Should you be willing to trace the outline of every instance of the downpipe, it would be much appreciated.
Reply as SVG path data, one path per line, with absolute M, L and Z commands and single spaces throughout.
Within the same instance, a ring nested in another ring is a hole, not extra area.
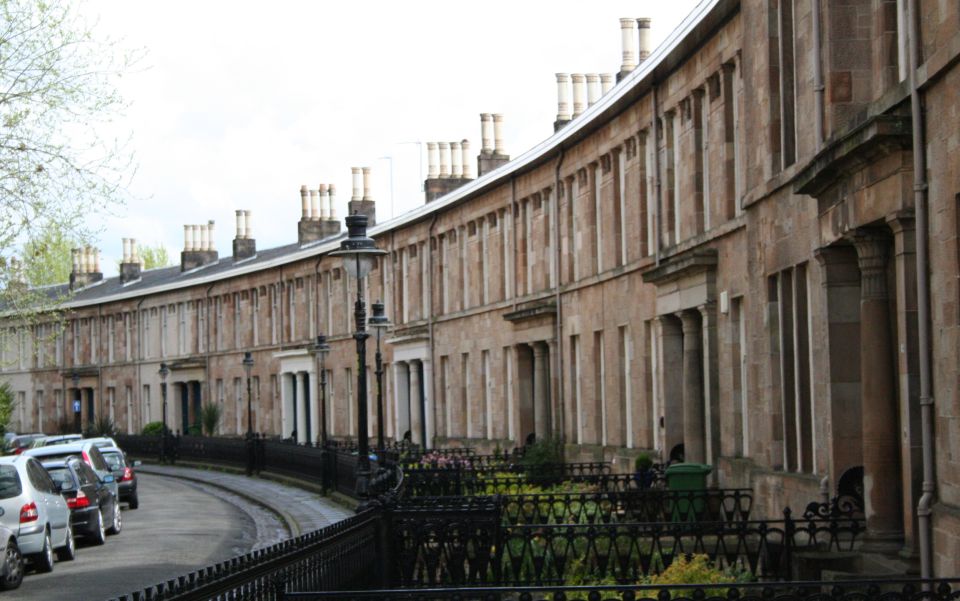
M 935 481 L 933 446 L 933 405 L 930 336 L 930 292 L 928 270 L 929 259 L 928 240 L 929 219 L 928 219 L 925 136 L 921 102 L 916 74 L 918 69 L 920 32 L 917 17 L 917 0 L 908 0 L 909 41 L 908 49 L 914 182 L 914 195 L 916 226 L 916 263 L 918 306 L 918 332 L 922 457 L 923 469 L 922 494 L 917 509 L 919 531 L 918 536 L 922 579 L 933 578 L 932 537 L 932 506 L 934 501 Z

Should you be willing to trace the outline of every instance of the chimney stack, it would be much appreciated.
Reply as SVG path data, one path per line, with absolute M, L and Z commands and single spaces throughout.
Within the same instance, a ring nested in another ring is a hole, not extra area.
M 569 99 L 570 77 L 569 73 L 556 73 L 557 91 L 558 104 L 556 120 L 554 124 L 554 130 L 558 131 L 571 120 L 571 116 Z
M 651 18 L 638 18 L 637 20 L 639 36 L 639 62 L 642 62 L 648 58 L 652 51 L 651 32 Z
M 79 289 L 98 281 L 103 280 L 103 276 L 100 270 L 99 250 L 85 245 L 84 247 L 71 249 L 73 268 L 70 275 L 69 286 L 71 290 Z
M 215 249 L 215 233 L 214 229 L 215 223 L 212 219 L 205 224 L 184 226 L 184 247 L 181 253 L 181 271 L 186 271 L 217 262 L 219 258 L 218 253 Z M 303 193 L 300 198 L 304 198 Z
M 482 113 L 481 118 L 481 125 L 483 142 L 478 160 L 478 178 L 508 162 L 510 157 L 505 153 L 503 142 L 503 114 Z M 491 136 L 494 140 L 491 147 Z
M 142 266 L 139 257 L 135 239 L 129 238 L 122 238 L 123 248 L 123 257 L 120 265 L 119 276 L 121 284 L 126 284 L 130 282 L 136 281 L 141 278 Z
M 364 167 L 362 168 L 353 168 L 354 196 L 348 204 L 348 215 L 362 214 L 367 216 L 368 224 L 372 226 L 376 223 L 375 216 L 375 201 L 374 203 L 371 187 L 371 167 Z M 361 174 L 362 176 L 363 195 L 360 197 Z
M 236 210 L 236 234 L 232 244 L 233 256 L 234 263 L 235 262 L 256 256 L 256 248 L 255 241 L 252 237 L 252 227 L 251 220 L 252 212 L 248 210 Z
M 302 217 L 298 223 L 298 243 L 302 245 L 314 242 L 339 234 L 341 225 L 336 221 L 332 211 L 332 197 L 335 193 L 333 184 L 319 184 L 317 190 L 309 190 L 310 204 L 310 211 Z M 256 254 L 254 242 L 251 235 L 245 235 L 249 239 L 249 257 Z M 359 184 L 359 168 L 355 168 L 356 172 L 354 184 L 355 186 L 354 195 L 360 194 L 356 188 Z M 234 241 L 234 260 L 248 256 L 238 257 L 237 248 L 237 241 Z M 301 188 L 301 194 L 308 188 L 304 184 Z M 241 244 L 247 244 L 246 240 Z
M 427 178 L 424 183 L 425 201 L 429 203 L 449 193 L 463 185 L 471 178 L 469 164 L 470 160 L 468 152 L 469 143 L 466 139 L 461 142 L 427 142 L 428 162 L 428 169 Z
M 637 20 L 633 18 L 620 18 L 621 31 L 622 51 L 622 62 L 620 70 L 617 77 L 618 81 L 627 75 L 635 69 L 637 65 L 635 50 L 637 43 Z

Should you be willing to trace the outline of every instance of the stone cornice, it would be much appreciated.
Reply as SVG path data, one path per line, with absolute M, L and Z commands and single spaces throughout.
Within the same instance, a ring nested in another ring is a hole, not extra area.
M 695 273 L 706 271 L 715 270 L 718 263 L 718 254 L 715 248 L 703 248 L 676 255 L 662 262 L 657 266 L 652 266 L 641 274 L 645 283 L 661 284 L 677 280 Z
M 545 315 L 555 316 L 557 312 L 557 308 L 555 302 L 551 301 L 538 301 L 525 305 L 521 305 L 515 310 L 502 315 L 504 319 L 513 323 L 517 323 Z

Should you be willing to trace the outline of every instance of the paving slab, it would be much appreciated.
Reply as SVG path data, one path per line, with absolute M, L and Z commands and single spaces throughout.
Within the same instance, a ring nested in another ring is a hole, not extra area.
M 268 508 L 278 514 L 287 525 L 294 536 L 325 527 L 354 515 L 352 511 L 319 494 L 265 479 L 215 471 L 176 466 L 146 464 L 137 469 L 145 473 L 167 476 L 200 482 L 218 487 L 251 500 Z

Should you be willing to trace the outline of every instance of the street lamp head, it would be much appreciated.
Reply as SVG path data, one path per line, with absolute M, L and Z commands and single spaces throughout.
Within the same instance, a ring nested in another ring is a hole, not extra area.
M 362 214 L 347 215 L 345 219 L 348 230 L 348 237 L 341 242 L 340 249 L 330 253 L 330 256 L 342 257 L 345 269 L 352 278 L 363 278 L 371 271 L 376 257 L 386 254 L 386 251 L 377 248 L 374 240 L 367 236 L 367 216 Z
M 161 363 L 160 368 L 158 372 L 160 376 L 162 381 L 165 382 L 168 375 L 169 375 L 169 371 L 168 367 L 166 363 Z
M 312 350 L 315 354 L 321 358 L 325 358 L 326 355 L 330 352 L 331 348 L 327 342 L 327 339 L 325 335 L 322 334 L 317 336 L 314 344 Z
M 373 314 L 368 323 L 370 327 L 380 330 L 385 330 L 391 325 L 390 321 L 385 314 L 385 308 L 382 302 L 379 301 L 372 304 L 372 308 Z
M 254 365 L 254 360 L 252 356 L 252 353 L 248 351 L 249 352 L 245 352 L 244 357 L 242 361 L 243 368 L 245 372 L 247 378 L 249 378 Z

